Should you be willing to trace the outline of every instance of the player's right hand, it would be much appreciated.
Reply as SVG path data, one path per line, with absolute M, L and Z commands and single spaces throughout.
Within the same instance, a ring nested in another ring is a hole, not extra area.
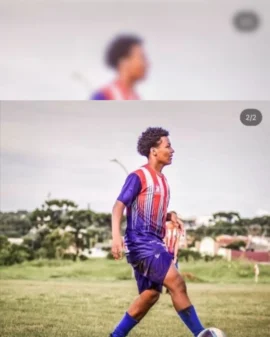
M 123 253 L 123 240 L 121 236 L 116 236 L 118 237 L 113 238 L 112 244 L 112 248 L 111 250 L 112 254 L 116 261 L 117 260 L 122 259 Z

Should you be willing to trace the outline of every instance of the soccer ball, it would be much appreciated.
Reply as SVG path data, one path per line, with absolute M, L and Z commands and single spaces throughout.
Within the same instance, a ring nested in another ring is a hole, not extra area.
M 219 329 L 212 327 L 210 328 L 208 328 L 202 331 L 197 337 L 226 337 L 225 333 Z

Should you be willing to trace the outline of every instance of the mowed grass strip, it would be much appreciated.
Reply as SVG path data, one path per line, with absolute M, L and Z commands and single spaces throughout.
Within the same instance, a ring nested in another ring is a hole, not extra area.
M 135 280 L 121 281 L 81 281 L 71 280 L 65 281 L 53 280 L 49 281 L 25 280 L 0 280 L 0 325 L 1 337 L 72 337 L 95 337 L 108 336 L 115 324 L 119 321 L 131 302 L 137 295 Z M 198 284 L 188 283 L 188 291 L 204 325 L 218 327 L 226 332 L 228 337 L 239 337 L 270 336 L 270 285 L 264 284 Z M 129 337 L 177 337 L 192 336 L 178 317 L 171 303 L 170 295 L 162 294 L 160 300 L 139 325 L 130 333 Z
M 92 259 L 84 262 L 78 261 L 78 262 L 58 260 L 38 260 L 8 267 L 0 267 L 0 279 L 12 279 L 41 280 L 66 280 L 89 281 L 104 281 L 127 280 L 131 279 L 131 267 L 127 264 L 126 259 L 118 261 L 103 259 Z M 193 274 L 195 282 L 214 283 L 242 283 L 250 284 L 254 283 L 254 278 L 253 263 L 245 261 L 240 261 L 228 262 L 223 260 L 207 262 L 201 261 L 180 262 L 180 271 L 184 273 Z M 270 284 L 270 265 L 260 265 L 260 270 L 259 283 Z

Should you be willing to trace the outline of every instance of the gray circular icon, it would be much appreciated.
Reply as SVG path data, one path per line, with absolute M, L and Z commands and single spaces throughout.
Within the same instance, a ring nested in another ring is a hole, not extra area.
M 235 25 L 236 29 L 242 32 L 250 32 L 254 31 L 259 27 L 260 23 L 260 19 L 257 13 L 253 11 L 243 10 L 236 13 L 233 19 L 234 27 Z
M 247 126 L 255 126 L 260 124 L 262 120 L 262 114 L 259 110 L 255 109 L 247 109 L 243 110 L 240 116 L 240 119 L 243 124 Z

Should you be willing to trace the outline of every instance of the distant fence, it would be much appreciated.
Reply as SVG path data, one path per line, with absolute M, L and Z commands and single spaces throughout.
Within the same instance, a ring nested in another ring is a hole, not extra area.
M 231 260 L 237 259 L 241 258 L 250 260 L 256 262 L 266 262 L 270 263 L 270 252 L 260 252 L 244 251 L 231 250 Z

